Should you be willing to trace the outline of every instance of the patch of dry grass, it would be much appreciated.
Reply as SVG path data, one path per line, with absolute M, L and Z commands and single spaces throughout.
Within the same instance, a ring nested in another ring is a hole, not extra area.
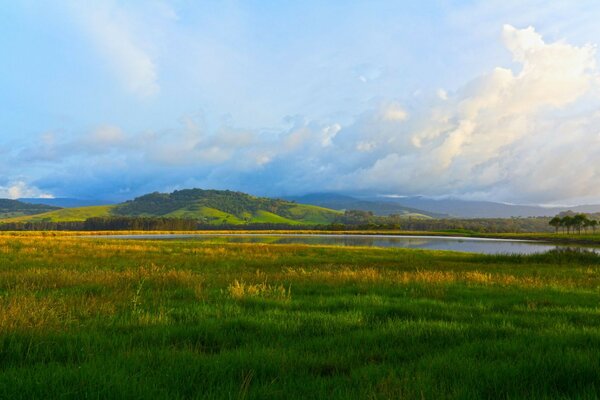
M 242 281 L 235 280 L 228 286 L 227 291 L 230 297 L 236 300 L 239 300 L 251 298 L 259 298 L 280 300 L 287 301 L 291 300 L 291 287 L 287 288 L 281 284 L 275 284 L 271 285 L 266 282 L 256 283 L 249 283 Z

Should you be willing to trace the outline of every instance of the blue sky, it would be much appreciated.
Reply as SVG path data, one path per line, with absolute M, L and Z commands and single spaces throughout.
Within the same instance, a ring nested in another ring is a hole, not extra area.
M 0 9 L 0 197 L 43 196 L 94 198 L 122 200 L 154 190 L 165 191 L 188 187 L 235 189 L 262 195 L 282 195 L 321 191 L 381 194 L 451 196 L 528 203 L 563 203 L 600 201 L 600 172 L 594 165 L 600 154 L 600 111 L 596 44 L 600 39 L 600 5 L 593 1 L 437 1 L 425 2 L 373 1 L 227 1 L 223 2 L 169 1 L 5 1 Z

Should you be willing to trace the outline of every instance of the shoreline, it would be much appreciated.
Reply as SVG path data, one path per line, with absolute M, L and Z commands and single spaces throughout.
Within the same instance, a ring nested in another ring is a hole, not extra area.
M 518 240 L 564 244 L 577 244 L 600 245 L 600 233 L 596 234 L 583 233 L 579 234 L 559 234 L 543 232 L 513 233 L 494 233 L 460 232 L 418 231 L 376 230 L 347 230 L 333 231 L 311 230 L 200 230 L 196 231 L 4 231 L 0 232 L 0 236 L 33 236 L 50 237 L 95 236 L 99 238 L 103 236 L 142 235 L 245 235 L 253 234 L 258 235 L 318 235 L 327 236 L 331 235 L 362 236 L 403 236 L 426 237 L 443 237 Z

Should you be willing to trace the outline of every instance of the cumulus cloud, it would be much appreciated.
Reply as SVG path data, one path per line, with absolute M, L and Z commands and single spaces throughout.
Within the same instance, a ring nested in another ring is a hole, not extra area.
M 43 191 L 34 186 L 29 186 L 26 182 L 21 180 L 12 182 L 5 186 L 0 186 L 0 198 L 18 199 L 19 198 L 51 198 L 55 197 L 51 194 Z
M 520 196 L 540 200 L 599 195 L 597 176 L 592 166 L 599 150 L 595 113 L 586 114 L 580 101 L 598 92 L 598 75 L 595 47 L 590 45 L 579 47 L 560 42 L 546 43 L 533 28 L 518 29 L 506 24 L 503 29 L 503 41 L 518 66 L 516 71 L 501 67 L 472 82 L 424 115 L 423 119 L 396 133 L 395 138 L 409 137 L 413 147 L 388 148 L 378 154 L 378 159 L 347 177 L 365 187 L 380 188 L 407 193 L 441 194 L 480 190 L 496 191 L 503 187 L 507 196 Z M 559 168 L 562 159 L 568 165 L 578 164 L 577 168 Z M 575 161 L 560 154 L 574 151 Z M 583 176 L 573 180 L 574 170 L 583 172 Z
M 68 137 L 47 134 L 33 146 L 21 150 L 14 159 L 13 166 L 28 157 L 27 162 L 54 163 L 50 173 L 39 179 L 42 188 L 53 192 L 78 189 L 88 191 L 101 187 L 104 192 L 121 193 L 125 196 L 146 191 L 189 186 L 228 188 L 273 195 L 314 191 L 339 190 L 405 194 L 452 195 L 518 202 L 554 202 L 575 199 L 600 200 L 600 171 L 596 167 L 600 154 L 600 109 L 599 73 L 596 63 L 596 49 L 593 45 L 575 46 L 561 41 L 548 43 L 532 28 L 518 29 L 507 24 L 502 30 L 502 42 L 514 61 L 514 65 L 500 66 L 459 88 L 419 97 L 417 102 L 383 99 L 347 124 L 332 119 L 319 121 L 297 117 L 287 118 L 282 129 L 245 129 L 232 126 L 230 121 L 217 128 L 208 128 L 201 118 L 183 117 L 178 125 L 167 129 L 126 132 L 114 125 L 103 125 L 85 134 Z

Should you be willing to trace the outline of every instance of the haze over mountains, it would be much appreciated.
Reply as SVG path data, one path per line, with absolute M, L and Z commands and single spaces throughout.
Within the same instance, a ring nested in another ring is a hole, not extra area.
M 33 204 L 38 204 L 51 206 L 65 208 L 79 207 L 96 206 L 110 204 L 114 204 L 114 202 L 108 200 L 94 199 L 61 198 L 20 198 L 16 200 L 23 202 Z
M 584 205 L 571 207 L 567 206 L 561 207 L 546 207 L 531 205 L 517 205 L 486 201 L 472 201 L 453 198 L 435 199 L 422 196 L 402 197 L 384 197 L 380 196 L 356 197 L 332 193 L 314 193 L 302 196 L 286 197 L 301 203 L 317 205 L 339 210 L 348 209 L 354 209 L 370 211 L 377 215 L 412 213 L 422 214 L 437 218 L 447 217 L 466 218 L 500 218 L 523 217 L 549 217 L 568 210 L 585 213 L 593 213 L 600 212 L 600 205 Z
M 585 213 L 594 213 L 600 211 L 600 205 L 586 205 L 571 207 L 567 206 L 559 207 L 547 207 L 532 205 L 523 205 L 509 204 L 486 201 L 472 201 L 449 198 L 443 199 L 435 199 L 418 196 L 414 197 L 392 198 L 387 197 L 386 200 L 403 206 L 416 207 L 431 212 L 444 213 L 454 217 L 469 218 L 499 218 L 522 217 L 549 217 L 568 210 Z
M 346 195 L 333 193 L 314 193 L 301 196 L 294 196 L 284 197 L 285 199 L 304 204 L 310 204 L 337 210 L 354 210 L 371 211 L 374 215 L 386 216 L 396 214 L 407 216 L 424 217 L 422 216 L 437 218 L 448 217 L 448 214 L 424 210 L 417 207 L 407 206 L 390 201 L 383 201 L 379 199 L 361 199 Z
M 40 206 L 11 200 L 14 210 L 21 208 L 20 213 L 12 215 L 8 214 L 4 217 L 4 222 L 71 222 L 84 221 L 89 218 L 132 217 L 153 217 L 191 219 L 204 223 L 214 225 L 229 224 L 233 225 L 246 224 L 270 224 L 305 225 L 328 224 L 334 222 L 342 213 L 338 211 L 313 205 L 299 204 L 284 200 L 253 196 L 245 193 L 219 190 L 185 189 L 168 193 L 156 192 L 144 195 L 123 203 L 69 208 L 58 208 L 46 205 Z M 26 211 L 36 207 L 41 210 L 36 213 Z
M 405 197 L 373 196 L 354 196 L 338 193 L 315 193 L 278 199 L 254 196 L 240 192 L 215 190 L 187 189 L 169 193 L 151 193 L 120 204 L 114 204 L 101 200 L 66 198 L 25 198 L 18 200 L 0 200 L 0 218 L 5 220 L 11 218 L 16 221 L 78 221 L 93 217 L 114 216 L 126 216 L 191 218 L 213 223 L 277 223 L 298 224 L 331 223 L 344 210 L 356 210 L 369 211 L 378 216 L 399 215 L 403 217 L 426 218 L 500 218 L 523 217 L 549 217 L 569 210 L 584 213 L 600 213 L 600 205 L 585 205 L 570 207 L 545 207 L 533 205 L 517 205 L 486 201 L 472 201 L 453 198 L 435 199 L 422 196 Z

